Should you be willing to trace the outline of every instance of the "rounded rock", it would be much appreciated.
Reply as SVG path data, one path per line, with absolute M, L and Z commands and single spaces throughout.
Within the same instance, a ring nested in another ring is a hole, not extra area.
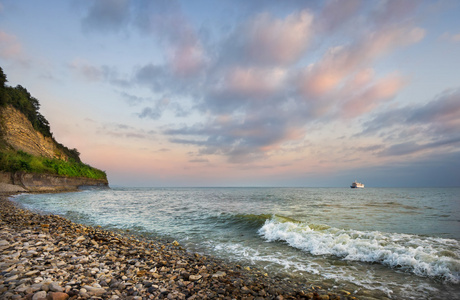
M 33 295 L 32 300 L 35 300 L 46 299 L 47 295 L 47 292 L 45 291 L 40 291 L 38 292 L 37 292 Z

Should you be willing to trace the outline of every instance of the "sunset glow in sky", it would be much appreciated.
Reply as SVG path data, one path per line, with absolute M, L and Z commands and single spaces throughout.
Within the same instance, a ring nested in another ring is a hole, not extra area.
M 49 120 L 54 137 L 66 146 L 79 149 L 83 161 L 106 171 L 111 185 L 148 186 L 347 186 L 356 179 L 370 186 L 460 186 L 460 1 L 363 0 L 299 1 L 220 1 L 80 0 L 68 1 L 0 0 L 0 64 L 8 78 L 8 85 L 22 85 L 41 102 L 41 113 Z

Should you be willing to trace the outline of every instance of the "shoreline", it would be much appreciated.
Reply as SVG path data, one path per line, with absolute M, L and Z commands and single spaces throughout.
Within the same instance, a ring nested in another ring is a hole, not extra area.
M 269 275 L 262 271 L 222 261 L 217 258 L 203 256 L 186 250 L 179 243 L 136 237 L 127 232 L 119 233 L 74 223 L 58 215 L 40 214 L 21 208 L 9 199 L 15 192 L 0 192 L 0 299 L 7 299 L 202 299 L 357 299 L 347 291 L 331 291 L 303 282 L 297 282 L 291 278 L 283 278 Z

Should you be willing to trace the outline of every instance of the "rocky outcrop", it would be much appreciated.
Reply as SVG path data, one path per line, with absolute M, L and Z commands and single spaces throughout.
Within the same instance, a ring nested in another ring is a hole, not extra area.
M 2 121 L 0 125 L 3 127 L 3 138 L 8 145 L 14 149 L 23 151 L 36 156 L 41 156 L 49 158 L 55 158 L 63 160 L 68 160 L 67 156 L 59 150 L 56 144 L 51 137 L 45 137 L 39 132 L 34 129 L 30 121 L 20 112 L 12 106 L 7 106 L 0 109 L 0 118 Z
M 53 192 L 74 191 L 83 186 L 89 186 L 108 187 L 108 181 L 105 179 L 95 179 L 75 177 L 67 177 L 48 174 L 26 173 L 21 172 L 11 173 L 4 173 L 0 172 L 0 184 L 9 185 L 13 185 L 22 188 L 26 191 L 31 192 Z

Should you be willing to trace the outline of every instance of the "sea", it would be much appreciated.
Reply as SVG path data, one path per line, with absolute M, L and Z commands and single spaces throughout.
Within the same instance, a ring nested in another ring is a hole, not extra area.
M 117 187 L 109 189 L 84 189 L 79 192 L 55 194 L 26 194 L 14 196 L 13 201 L 30 210 L 61 215 L 75 222 L 115 230 L 125 230 L 145 238 L 157 238 L 177 242 L 190 251 L 218 258 L 244 267 L 257 268 L 271 275 L 312 284 L 326 288 L 349 291 L 362 298 L 393 299 L 460 299 L 460 188 L 366 188 L 362 189 L 340 188 L 130 188 Z

